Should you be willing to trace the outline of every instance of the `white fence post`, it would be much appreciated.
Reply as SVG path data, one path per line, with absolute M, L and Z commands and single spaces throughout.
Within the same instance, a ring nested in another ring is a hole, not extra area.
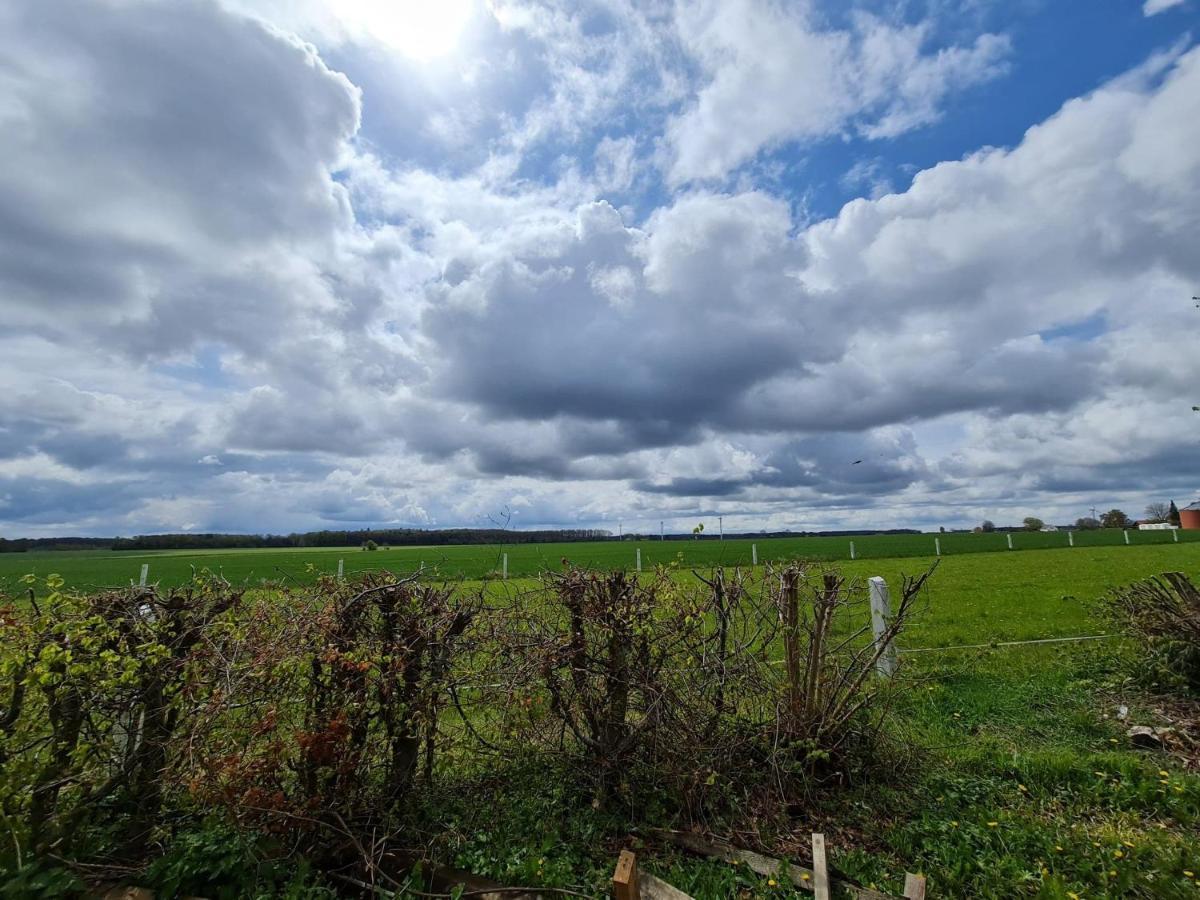
M 752 544 L 752 565 L 757 567 L 758 563 L 757 550 L 756 544 Z
M 140 572 L 139 586 L 144 588 L 147 584 L 148 578 L 149 564 L 142 564 Z
M 338 563 L 337 574 L 338 579 L 344 579 L 344 559 L 339 559 Z
M 850 543 L 850 559 L 855 561 L 856 557 L 855 544 L 852 540 Z
M 642 570 L 642 559 L 640 547 L 636 549 L 636 569 L 639 574 Z
M 508 554 L 505 552 L 502 556 L 502 577 L 505 581 L 508 576 Z
M 1073 532 L 1068 531 L 1068 542 L 1070 547 L 1074 547 Z
M 1123 530 L 1124 542 L 1128 546 L 1130 543 L 1130 539 L 1128 530 Z
M 869 579 L 869 590 L 873 632 L 877 650 L 884 638 L 885 632 L 891 619 L 890 594 L 885 578 L 874 576 Z M 897 668 L 896 645 L 891 641 L 879 657 L 876 665 L 878 674 L 890 678 Z
M 1007 546 L 1009 550 L 1013 550 L 1013 543 L 1012 536 L 1011 532 L 1006 534 L 1007 542 Z
M 1173 538 L 1174 542 L 1178 543 L 1178 527 L 1172 528 Z
M 935 538 L 935 553 L 937 557 L 941 556 L 940 538 Z

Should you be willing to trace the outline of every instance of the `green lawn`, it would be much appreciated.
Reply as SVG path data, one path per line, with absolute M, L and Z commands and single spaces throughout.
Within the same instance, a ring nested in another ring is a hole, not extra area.
M 564 557 L 576 564 L 598 568 L 633 568 L 640 548 L 644 568 L 679 560 L 684 566 L 748 565 L 752 558 L 752 545 L 757 545 L 759 562 L 800 557 L 815 560 L 848 561 L 851 538 L 803 537 L 767 540 L 599 542 L 497 546 L 472 545 L 404 547 L 368 552 L 355 548 L 310 548 L 191 551 L 48 551 L 0 554 L 0 586 L 28 574 L 60 574 L 69 585 L 82 588 L 126 584 L 139 577 L 141 564 L 150 564 L 150 580 L 169 586 L 187 581 L 194 567 L 218 570 L 235 583 L 287 577 L 301 581 L 311 580 L 317 572 L 333 573 L 342 559 L 346 573 L 371 569 L 411 572 L 424 563 L 446 577 L 480 578 L 500 571 L 502 554 L 507 554 L 510 576 L 531 575 L 548 568 L 557 569 Z M 854 539 L 857 561 L 877 560 L 884 567 L 892 560 L 933 556 L 935 539 L 940 539 L 944 560 L 981 553 L 1009 554 L 1004 534 L 871 535 Z M 1129 532 L 1132 546 L 1125 549 L 1121 530 L 1077 532 L 1073 551 L 1067 551 L 1067 533 L 1014 533 L 1014 552 L 1055 549 L 1081 554 L 1111 546 L 1124 552 L 1156 547 L 1170 554 L 1200 547 L 1200 531 L 1178 532 L 1179 544 L 1174 543 L 1171 532 Z

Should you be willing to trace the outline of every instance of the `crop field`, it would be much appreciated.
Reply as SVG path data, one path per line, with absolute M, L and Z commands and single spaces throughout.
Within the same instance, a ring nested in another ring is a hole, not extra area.
M 395 547 L 367 552 L 358 547 L 163 551 L 46 551 L 0 554 L 0 587 L 30 573 L 40 576 L 55 573 L 75 588 L 115 586 L 138 580 L 142 564 L 148 564 L 150 580 L 169 587 L 186 582 L 194 570 L 207 569 L 221 574 L 235 584 L 285 579 L 302 583 L 336 571 L 341 559 L 345 573 L 384 569 L 396 573 L 412 572 L 422 565 L 443 577 L 475 579 L 499 575 L 503 554 L 508 556 L 508 575 L 517 577 L 560 568 L 563 558 L 585 568 L 633 570 L 640 549 L 643 568 L 677 563 L 681 566 L 750 565 L 755 544 L 759 563 L 798 558 L 825 561 L 849 561 L 852 540 L 857 561 L 932 557 L 937 539 L 944 559 L 970 554 L 1009 553 L 1006 534 L 904 534 L 855 537 L 805 537 L 753 540 L 742 539 L 687 541 L 615 541 L 538 544 Z M 1013 552 L 1062 549 L 1083 552 L 1109 547 L 1123 551 L 1159 547 L 1169 553 L 1186 545 L 1200 546 L 1200 531 L 1178 531 L 1178 545 L 1170 531 L 1129 531 L 1129 548 L 1120 529 L 1076 532 L 1070 549 L 1066 532 L 1013 533 Z

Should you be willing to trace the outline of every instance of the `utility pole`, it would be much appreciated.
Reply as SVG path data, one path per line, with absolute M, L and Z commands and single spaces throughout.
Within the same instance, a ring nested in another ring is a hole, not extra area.
M 623 522 L 619 520 L 618 526 L 619 540 L 623 540 Z
M 660 520 L 660 541 L 665 541 L 665 530 L 663 521 Z
M 723 516 L 719 516 L 719 539 L 723 542 Z

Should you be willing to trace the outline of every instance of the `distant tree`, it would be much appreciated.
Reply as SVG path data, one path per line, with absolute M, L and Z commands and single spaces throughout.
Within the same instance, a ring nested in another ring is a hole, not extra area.
M 1179 527 L 1181 523 L 1179 511 L 1174 501 L 1172 500 L 1169 505 L 1169 510 L 1167 518 L 1167 522 L 1175 527 Z
M 1123 528 L 1130 524 L 1130 519 L 1123 511 L 1117 508 L 1113 508 L 1101 515 L 1101 526 L 1107 528 Z
M 1044 526 L 1044 521 L 1039 518 L 1032 516 L 1028 516 L 1023 519 L 1023 525 L 1026 531 L 1040 531 Z
M 940 526 L 939 531 L 939 532 L 943 534 L 947 532 L 944 526 Z
M 704 532 L 704 527 L 703 523 L 700 523 L 692 529 L 695 540 Z
M 362 549 L 365 551 L 376 551 L 378 548 L 378 544 L 373 540 L 369 539 L 362 544 Z
M 1076 520 L 1075 524 L 1075 528 L 1079 530 L 1094 530 L 1101 527 L 1100 521 L 1091 517 L 1083 517 Z
M 1161 502 L 1154 502 L 1149 504 L 1145 508 L 1144 513 L 1146 517 L 1150 522 L 1159 523 L 1166 522 L 1170 515 L 1171 508 L 1170 504 Z
M 982 532 L 986 533 L 990 533 L 995 531 L 995 524 L 990 520 L 984 520 L 981 524 L 980 528 Z

